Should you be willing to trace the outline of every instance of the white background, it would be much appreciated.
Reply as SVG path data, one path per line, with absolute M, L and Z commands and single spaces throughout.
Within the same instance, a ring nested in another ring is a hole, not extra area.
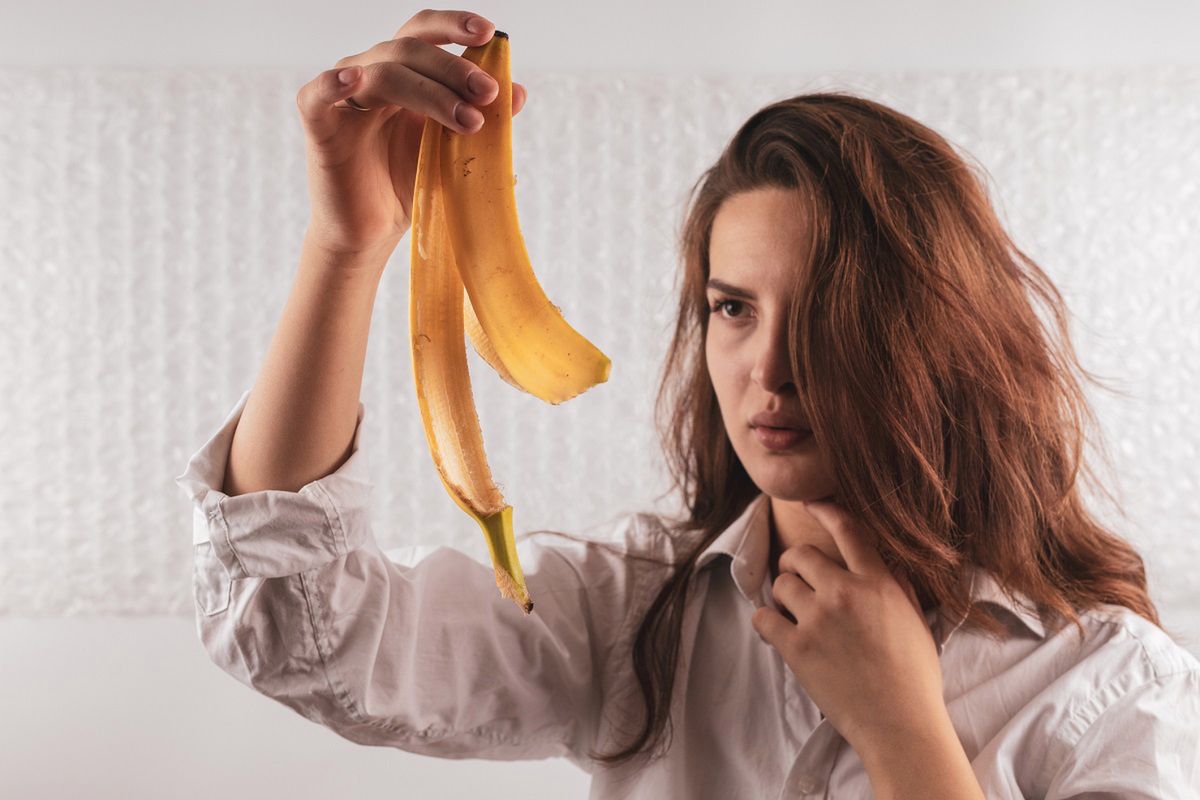
M 4 3 L 0 34 L 0 166 L 1 374 L 0 577 L 0 784 L 11 797 L 477 797 L 482 791 L 559 798 L 586 796 L 587 778 L 565 762 L 443 761 L 351 744 L 247 689 L 211 666 L 195 638 L 187 584 L 191 510 L 171 481 L 253 379 L 286 295 L 304 220 L 302 152 L 290 99 L 308 76 L 391 35 L 417 8 L 381 2 L 70 2 Z M 1200 655 L 1200 599 L 1188 576 L 1200 569 L 1197 546 L 1196 319 L 1198 189 L 1196 96 L 1182 96 L 1176 78 L 1198 86 L 1200 5 L 1188 2 L 906 2 L 659 4 L 617 1 L 589 6 L 546 2 L 481 3 L 473 7 L 512 35 L 515 77 L 532 91 L 515 139 L 523 223 L 538 272 L 570 317 L 593 323 L 638 314 L 662 324 L 669 299 L 674 266 L 670 245 L 683 193 L 742 119 L 770 98 L 826 86 L 871 89 L 961 143 L 991 171 L 1011 230 L 1061 284 L 1078 319 L 1083 360 L 1132 393 L 1125 401 L 1096 395 L 1131 518 L 1123 528 L 1148 559 L 1152 593 L 1168 626 L 1191 637 L 1182 644 Z M 446 541 L 473 552 L 482 546 L 456 508 L 409 517 L 411 497 L 443 500 L 426 456 L 405 374 L 407 236 L 394 257 L 373 330 L 364 388 L 383 542 Z M 600 518 L 613 503 L 648 504 L 653 492 L 630 492 L 654 465 L 648 455 L 627 470 L 625 451 L 604 439 L 578 445 L 582 453 L 606 452 L 586 477 L 599 499 L 581 505 L 547 487 L 515 443 L 497 433 L 493 465 L 528 512 L 518 527 L 579 526 Z M 481 388 L 484 431 L 497 431 L 510 414 L 556 440 L 584 423 L 610 434 L 632 406 L 598 395 L 555 422 L 491 384 Z M 647 328 L 611 338 L 614 372 L 610 397 L 638 398 L 635 417 L 644 412 L 663 343 Z M 177 190 L 208 217 L 180 222 L 127 183 L 112 197 L 103 188 L 116 163 Z M 187 170 L 155 135 L 174 113 L 217 136 L 193 143 Z M 601 146 L 604 175 L 581 169 L 575 187 L 549 168 L 563 153 Z M 1093 164 L 1073 162 L 1029 130 L 1079 137 L 1101 157 Z M 631 454 L 656 447 L 647 419 L 624 431 Z M 249 153 L 241 171 L 219 161 L 244 140 Z M 223 124 L 220 115 L 241 110 L 251 137 Z M 108 314 L 138 320 L 142 308 L 151 327 L 109 326 Z M 617 299 L 595 311 L 585 304 L 598 292 Z M 141 146 L 158 160 L 152 169 L 136 157 Z M 574 279 L 585 262 L 602 278 Z M 629 281 L 608 281 L 630 259 Z M 770 75 L 767 96 L 751 90 Z M 416 531 L 389 522 L 419 519 Z

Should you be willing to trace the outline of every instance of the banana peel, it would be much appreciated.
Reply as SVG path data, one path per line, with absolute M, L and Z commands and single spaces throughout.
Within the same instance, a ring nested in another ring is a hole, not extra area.
M 469 336 L 476 351 L 506 383 L 555 405 L 609 379 L 611 360 L 563 319 L 560 309 L 549 301 L 534 274 L 519 225 L 512 168 L 512 115 L 509 35 L 497 30 L 487 44 L 467 48 L 463 55 L 499 82 L 499 97 L 484 109 L 485 125 L 475 134 L 460 134 L 427 117 L 422 133 L 414 190 L 410 268 L 410 336 L 416 391 L 429 449 L 443 485 L 456 504 L 479 524 L 488 546 L 500 594 L 514 601 L 526 616 L 534 609 L 516 550 L 511 507 L 494 481 L 487 458 L 466 359 L 465 338 Z

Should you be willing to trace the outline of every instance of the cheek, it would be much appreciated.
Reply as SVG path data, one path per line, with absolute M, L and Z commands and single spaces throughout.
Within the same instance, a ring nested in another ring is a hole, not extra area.
M 706 361 L 708 372 L 720 405 L 726 409 L 735 404 L 733 400 L 738 391 L 737 368 L 736 362 L 724 348 L 710 336 L 706 345 Z
M 735 387 L 747 371 L 740 362 L 740 357 L 735 348 L 722 341 L 720 332 L 714 332 L 711 328 L 706 338 L 705 355 L 707 367 L 714 384 L 726 389 Z
M 719 396 L 722 386 L 722 359 L 718 356 L 717 348 L 713 340 L 713 335 L 710 328 L 710 330 L 706 337 L 705 346 L 705 359 L 708 372 L 715 389 Z

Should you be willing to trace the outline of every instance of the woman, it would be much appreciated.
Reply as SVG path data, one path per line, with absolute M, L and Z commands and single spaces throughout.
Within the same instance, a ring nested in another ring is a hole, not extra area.
M 296 97 L 307 134 L 312 212 L 296 283 L 260 376 L 178 479 L 196 503 L 196 593 L 201 637 L 215 662 L 247 684 L 352 740 L 448 758 L 567 758 L 594 775 L 594 797 L 1184 797 L 1200 789 L 1200 664 L 1161 630 L 1138 553 L 1085 510 L 1079 492 L 1084 425 L 1092 420 L 1078 382 L 1061 299 L 1049 280 L 1004 234 L 975 175 L 937 133 L 878 103 L 839 93 L 804 95 L 770 105 L 750 117 L 700 183 L 683 232 L 684 277 L 675 332 L 659 399 L 668 414 L 664 447 L 690 514 L 678 521 L 631 513 L 600 535 L 525 534 L 520 557 L 540 612 L 527 619 L 496 594 L 491 568 L 447 547 L 398 561 L 379 551 L 367 515 L 370 481 L 358 434 L 365 410 L 358 400 L 373 295 L 387 259 L 407 229 L 423 114 L 469 136 L 498 90 L 495 81 L 437 44 L 484 44 L 495 26 L 466 11 L 422 11 L 386 41 L 315 77 Z M 513 83 L 514 114 L 527 94 Z

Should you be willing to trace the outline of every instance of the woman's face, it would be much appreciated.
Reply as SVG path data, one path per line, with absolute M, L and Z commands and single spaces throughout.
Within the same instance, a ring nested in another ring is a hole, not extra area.
M 805 251 L 798 194 L 773 187 L 741 193 L 726 199 L 716 215 L 710 241 L 710 278 L 707 294 L 710 310 L 721 300 L 721 305 L 710 312 L 706 342 L 706 360 L 726 429 L 738 457 L 760 490 L 778 500 L 820 499 L 832 495 L 837 488 L 826 459 L 809 433 L 797 444 L 781 450 L 768 448 L 757 436 L 750 420 L 758 412 L 777 412 L 806 427 L 809 423 L 805 402 L 792 380 L 788 352 L 786 308 L 794 271 L 804 268 L 799 255 Z M 717 288 L 714 281 L 742 290 L 738 293 Z

